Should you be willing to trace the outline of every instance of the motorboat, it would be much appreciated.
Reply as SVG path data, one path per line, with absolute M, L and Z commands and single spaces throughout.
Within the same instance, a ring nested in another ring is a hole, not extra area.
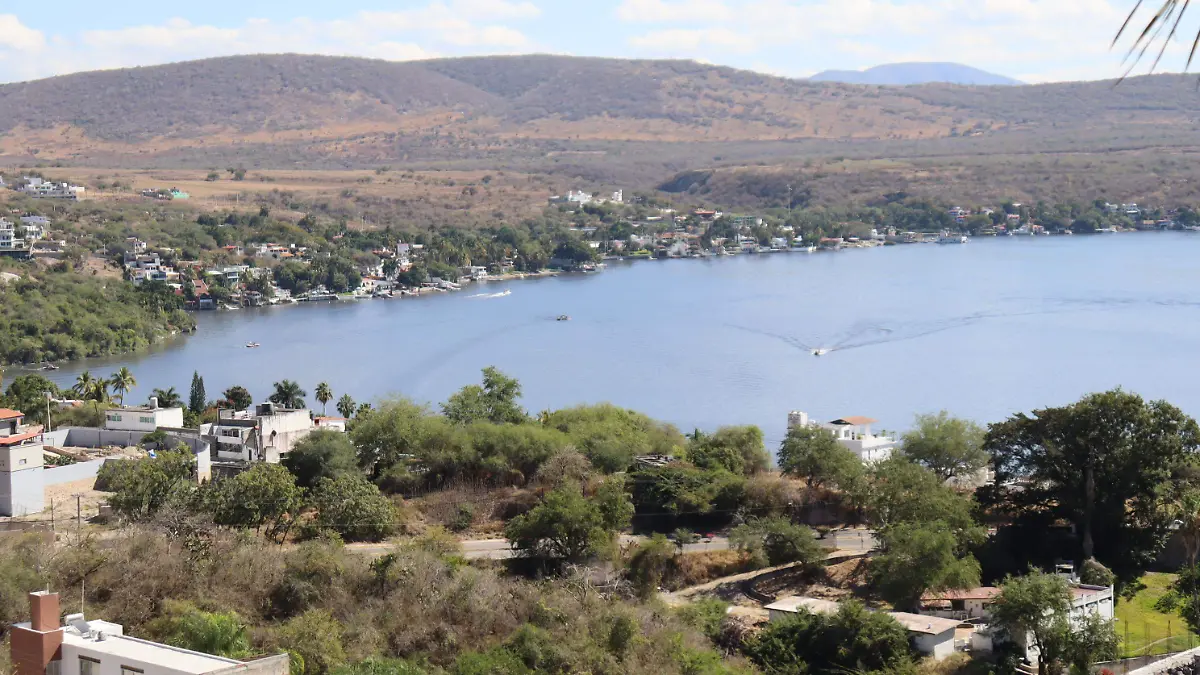
M 247 349 L 248 348 L 257 348 L 261 346 L 259 343 L 255 342 L 249 342 L 245 345 Z
M 938 238 L 937 243 L 942 244 L 964 244 L 969 241 L 967 236 L 959 234 L 952 234 L 948 232 L 943 232 Z
M 831 350 L 827 348 L 817 348 L 812 350 L 812 355 L 818 357 L 822 356 L 830 352 Z
M 556 317 L 556 321 L 569 321 L 571 317 L 567 315 L 563 314 Z
M 51 371 L 58 370 L 59 366 L 49 362 L 46 362 L 41 369 L 45 371 Z

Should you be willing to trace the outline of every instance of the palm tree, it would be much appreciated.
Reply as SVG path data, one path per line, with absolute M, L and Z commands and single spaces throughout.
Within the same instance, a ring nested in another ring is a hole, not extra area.
M 336 405 L 337 410 L 341 416 L 348 419 L 352 417 L 356 409 L 356 402 L 348 393 L 341 396 Z
M 162 408 L 174 408 L 182 406 L 182 400 L 180 394 L 176 391 L 175 387 L 171 387 L 165 390 L 161 389 L 153 389 L 151 396 L 157 399 L 158 406 Z
M 1126 76 L 1155 43 L 1161 41 L 1161 46 L 1149 70 L 1153 71 L 1158 64 L 1180 27 L 1191 0 L 1159 0 L 1160 6 L 1133 40 L 1125 59 L 1130 64 Z M 1113 41 L 1114 46 L 1120 41 L 1147 0 L 1138 0 L 1119 29 Z M 1198 30 L 1190 49 L 1185 68 L 1189 68 L 1200 46 L 1200 30 Z
M 274 392 L 269 398 L 270 401 L 287 408 L 296 409 L 303 408 L 305 404 L 304 398 L 308 394 L 296 382 L 285 379 L 273 384 Z
M 127 367 L 123 367 L 111 376 L 109 383 L 119 400 L 120 405 L 123 406 L 125 394 L 131 389 L 137 385 L 137 381 L 131 371 Z
M 315 399 L 322 404 L 322 414 L 325 415 L 327 408 L 327 404 L 333 397 L 332 390 L 326 382 L 320 382 L 315 389 Z
M 89 394 L 93 391 L 95 379 L 87 369 L 77 376 L 77 379 L 71 390 L 76 395 L 82 399 L 86 400 Z

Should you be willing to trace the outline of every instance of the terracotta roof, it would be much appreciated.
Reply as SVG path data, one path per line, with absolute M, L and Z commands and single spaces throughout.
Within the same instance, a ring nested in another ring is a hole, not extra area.
M 831 424 L 841 424 L 859 426 L 869 425 L 877 422 L 877 420 L 863 416 L 848 416 L 833 420 Z
M 321 421 L 348 421 L 347 418 L 342 417 L 328 416 L 319 416 L 314 419 Z
M 35 426 L 27 428 L 29 429 L 21 434 L 5 437 L 0 437 L 0 446 L 9 446 L 16 445 L 35 438 L 41 435 L 43 428 L 42 426 Z
M 988 600 L 993 598 L 999 594 L 1001 590 L 997 587 L 978 587 L 973 589 L 961 590 L 955 590 L 933 593 L 926 593 L 922 599 L 935 601 L 940 600 Z
M 21 412 L 16 410 L 5 408 L 0 408 L 0 420 L 12 419 L 22 417 L 25 415 Z

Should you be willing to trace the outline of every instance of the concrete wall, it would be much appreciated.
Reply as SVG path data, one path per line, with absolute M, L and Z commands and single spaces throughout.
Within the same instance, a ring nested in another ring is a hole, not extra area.
M 937 635 L 932 635 L 921 633 L 913 634 L 914 647 L 921 653 L 931 657 L 935 660 L 942 660 L 954 653 L 954 630 L 949 630 Z
M 1144 667 L 1128 671 L 1129 675 L 1160 675 L 1166 673 L 1173 668 L 1188 665 L 1194 663 L 1200 656 L 1200 648 L 1196 648 L 1188 651 L 1182 652 Z
M 239 675 L 243 674 L 262 675 L 290 675 L 290 656 L 286 654 L 280 654 L 250 661 L 222 670 L 213 672 L 209 675 Z
M 72 482 L 89 478 L 94 478 L 106 460 L 98 459 L 60 467 L 47 468 L 43 473 L 43 485 L 49 486 Z
M 18 517 L 41 512 L 44 508 L 44 492 L 43 477 L 44 469 L 40 466 L 29 469 L 12 472 L 0 472 L 0 515 Z

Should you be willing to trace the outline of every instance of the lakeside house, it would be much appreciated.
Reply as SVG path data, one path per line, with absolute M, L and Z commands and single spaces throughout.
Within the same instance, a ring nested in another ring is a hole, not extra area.
M 159 407 L 157 398 L 151 397 L 148 405 L 111 408 L 105 412 L 104 429 L 112 431 L 138 431 L 150 433 L 155 431 L 162 427 L 176 429 L 182 429 L 184 425 L 184 412 L 182 407 L 165 408 Z
M 219 410 L 217 422 L 201 425 L 200 436 L 213 444 L 213 460 L 225 464 L 227 468 L 243 468 L 258 462 L 277 463 L 301 440 L 317 428 L 310 410 L 285 408 L 274 403 L 264 403 L 247 410 Z
M 289 675 L 291 658 L 287 653 L 246 661 L 236 660 L 126 636 L 122 625 L 102 620 L 86 620 L 83 613 L 71 614 L 60 619 L 60 600 L 58 594 L 46 590 L 29 593 L 30 621 L 13 624 L 10 629 L 10 659 L 14 675 L 190 675 Z
M 878 421 L 871 418 L 860 416 L 847 416 L 824 423 L 810 421 L 808 414 L 800 411 L 794 411 L 788 414 L 788 426 L 816 426 L 829 430 L 840 444 L 854 452 L 864 464 L 872 464 L 888 459 L 899 444 L 898 438 L 894 435 L 874 434 L 871 426 Z
M 0 516 L 21 516 L 42 511 L 44 507 L 42 473 L 44 469 L 42 427 L 38 425 L 31 426 L 24 424 L 24 414 L 17 410 L 0 408 Z

